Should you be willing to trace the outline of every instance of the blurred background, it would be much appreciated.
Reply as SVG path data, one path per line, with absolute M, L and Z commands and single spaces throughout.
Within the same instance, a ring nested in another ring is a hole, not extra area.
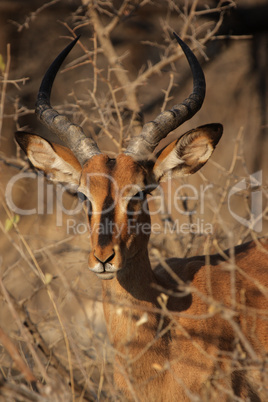
M 266 0 L 215 1 L 211 0 L 121 1 L 55 0 L 51 1 L 31 0 L 24 1 L 2 0 L 0 4 L 0 83 L 1 93 L 0 116 L 0 253 L 1 290 L 0 324 L 10 344 L 17 348 L 24 363 L 34 375 L 51 386 L 42 390 L 45 396 L 54 400 L 69 400 L 75 392 L 81 400 L 110 399 L 116 396 L 111 377 L 113 353 L 106 336 L 101 303 L 101 283 L 87 270 L 87 255 L 90 247 L 87 232 L 83 230 L 84 214 L 75 214 L 75 225 L 71 228 L 69 210 L 77 205 L 76 197 L 65 190 L 63 194 L 34 171 L 13 139 L 16 130 L 29 131 L 59 143 L 36 118 L 34 111 L 36 97 L 41 80 L 48 66 L 74 36 L 81 34 L 81 39 L 72 51 L 56 79 L 52 94 L 52 104 L 96 139 L 102 151 L 113 155 L 123 150 L 130 138 L 139 133 L 141 122 L 150 121 L 162 111 L 183 100 L 192 90 L 192 78 L 188 65 L 171 35 L 175 30 L 194 51 L 203 67 L 207 83 L 207 95 L 201 111 L 192 119 L 169 135 L 168 141 L 199 125 L 216 122 L 224 124 L 224 134 L 212 158 L 203 169 L 192 177 L 163 184 L 162 188 L 166 198 L 159 208 L 159 198 L 153 195 L 149 202 L 151 211 L 161 210 L 151 218 L 162 227 L 162 232 L 151 235 L 150 252 L 153 267 L 158 263 L 157 252 L 166 257 L 180 257 L 215 252 L 267 234 L 267 177 L 268 125 L 267 119 L 268 97 L 268 5 Z M 3 399 L 35 400 L 36 391 L 25 370 L 15 367 L 0 338 L 0 383 Z M 247 225 L 252 217 L 252 195 L 258 191 L 257 221 Z M 27 215 L 18 213 L 9 202 L 10 196 L 15 206 L 23 210 L 38 209 L 37 213 Z M 196 224 L 195 230 L 186 232 L 180 231 L 182 223 Z M 166 233 L 167 224 L 178 223 L 177 230 Z M 242 181 L 241 189 L 230 198 L 230 191 Z M 178 194 L 179 212 L 169 200 L 174 200 L 174 194 Z M 28 177 L 17 176 L 22 173 L 29 173 Z M 67 213 L 62 212 L 61 201 Z

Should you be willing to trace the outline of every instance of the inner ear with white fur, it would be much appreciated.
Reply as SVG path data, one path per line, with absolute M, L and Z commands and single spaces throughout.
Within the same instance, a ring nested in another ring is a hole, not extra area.
M 223 129 L 223 125 L 216 123 L 205 125 L 189 131 L 176 140 L 171 143 L 162 150 L 159 154 L 154 167 L 154 174 L 158 181 L 163 181 L 171 177 L 182 176 L 186 176 L 194 173 L 200 169 L 205 164 L 212 154 L 222 135 Z

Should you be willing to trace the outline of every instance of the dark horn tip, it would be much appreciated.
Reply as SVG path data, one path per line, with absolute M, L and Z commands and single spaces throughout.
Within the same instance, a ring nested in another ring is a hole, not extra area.
M 58 55 L 54 61 L 50 66 L 45 74 L 41 83 L 37 98 L 37 102 L 36 106 L 38 107 L 40 102 L 43 103 L 48 104 L 50 107 L 49 102 L 50 96 L 53 83 L 57 73 L 66 57 L 75 45 L 81 36 L 82 35 L 78 35 L 72 42 L 68 44 L 62 52 Z
M 178 35 L 177 36 L 176 32 L 173 32 L 173 34 L 176 39 L 180 44 L 182 41 Z
M 186 48 L 187 50 L 188 48 L 188 47 L 184 41 L 175 33 L 177 32 L 173 32 L 173 34 L 175 38 L 183 50 Z
M 194 93 L 196 89 L 199 96 L 200 95 L 203 99 L 205 95 L 206 84 L 205 77 L 202 68 L 199 63 L 196 57 L 192 51 L 184 41 L 174 32 L 173 33 L 173 34 L 183 51 L 189 63 L 190 67 L 192 71 L 194 83 Z
M 175 33 L 177 32 L 173 32 L 173 34 L 175 38 L 181 47 L 185 54 L 185 52 L 189 53 L 186 51 L 188 51 L 192 52 L 191 51 L 187 44 Z M 187 53 L 186 56 L 187 58 Z

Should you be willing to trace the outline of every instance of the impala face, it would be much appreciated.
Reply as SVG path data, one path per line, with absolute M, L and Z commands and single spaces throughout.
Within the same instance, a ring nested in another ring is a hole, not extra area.
M 87 214 L 92 248 L 89 257 L 89 268 L 103 279 L 112 279 L 118 271 L 126 267 L 127 260 L 131 260 L 137 254 L 146 250 L 150 231 L 150 218 L 145 194 L 151 191 L 162 181 L 175 176 L 184 176 L 194 173 L 204 165 L 210 157 L 222 135 L 222 124 L 208 124 L 189 131 L 163 149 L 157 155 L 153 152 L 162 139 L 184 122 L 189 119 L 201 108 L 205 95 L 205 78 L 201 67 L 195 56 L 185 43 L 174 33 L 176 39 L 184 51 L 192 71 L 194 84 L 192 94 L 180 104 L 176 104 L 171 110 L 163 112 L 153 121 L 145 124 L 139 136 L 132 139 L 124 152 L 114 159 L 102 154 L 94 140 L 85 136 L 81 127 L 73 124 L 65 117 L 52 108 L 50 104 L 50 93 L 55 76 L 62 63 L 79 38 L 70 43 L 57 57 L 47 71 L 40 86 L 36 106 L 36 112 L 40 120 L 66 144 L 67 148 L 47 141 L 39 136 L 23 132 L 15 133 L 17 141 L 35 167 L 44 171 L 53 181 L 65 183 L 84 198 L 84 206 Z
M 134 161 L 132 157 L 121 153 L 116 159 L 111 159 L 105 155 L 97 155 L 91 158 L 83 167 L 80 184 L 78 191 L 84 195 L 84 204 L 87 215 L 92 248 L 89 256 L 88 267 L 102 279 L 112 279 L 116 272 L 125 266 L 127 259 L 131 259 L 137 252 L 141 252 L 141 248 L 146 248 L 149 237 L 150 216 L 147 212 L 146 192 L 151 188 L 148 184 L 149 175 L 144 166 Z M 147 231 L 147 235 L 144 235 L 144 227 Z

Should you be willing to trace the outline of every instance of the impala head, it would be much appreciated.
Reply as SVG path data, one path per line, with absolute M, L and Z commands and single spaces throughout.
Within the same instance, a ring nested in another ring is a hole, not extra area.
M 185 54 L 192 70 L 194 84 L 192 94 L 180 104 L 175 105 L 171 110 L 163 112 L 153 121 L 145 124 L 139 137 L 133 138 L 124 153 L 119 154 L 115 160 L 101 153 L 93 139 L 85 136 L 81 127 L 73 124 L 65 117 L 52 108 L 50 104 L 50 95 L 54 79 L 62 63 L 78 39 L 69 44 L 51 65 L 44 77 L 39 90 L 36 107 L 36 112 L 40 120 L 64 142 L 67 147 L 46 141 L 39 136 L 23 132 L 16 132 L 17 141 L 35 167 L 45 172 L 52 180 L 66 184 L 82 197 L 88 218 L 91 241 L 91 251 L 89 255 L 89 268 L 103 279 L 111 279 L 127 265 L 127 261 L 136 255 L 146 252 L 150 228 L 150 218 L 147 207 L 146 195 L 160 183 L 170 177 L 188 175 L 194 173 L 204 165 L 210 157 L 222 134 L 222 126 L 218 124 L 209 124 L 190 131 L 168 145 L 157 154 L 153 153 L 160 141 L 181 124 L 192 117 L 201 108 L 205 95 L 205 80 L 203 72 L 195 56 L 184 42 L 174 34 Z

